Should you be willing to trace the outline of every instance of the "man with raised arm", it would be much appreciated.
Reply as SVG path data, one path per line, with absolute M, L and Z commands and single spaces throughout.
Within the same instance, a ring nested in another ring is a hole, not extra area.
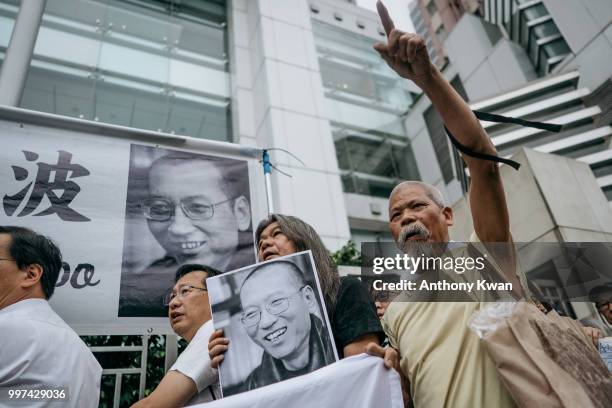
M 383 325 L 392 345 L 399 350 L 401 371 L 410 384 L 410 391 L 415 407 L 513 407 L 514 401 L 499 379 L 495 366 L 476 336 L 467 326 L 470 316 L 484 305 L 480 302 L 402 302 L 402 295 L 389 305 L 383 318 Z M 396 29 L 384 5 L 379 1 L 376 6 L 387 35 L 387 42 L 374 44 L 374 48 L 395 72 L 419 86 L 440 114 L 447 128 L 467 151 L 496 156 L 496 150 L 474 114 L 430 60 L 422 37 Z M 507 243 L 506 251 L 498 251 L 491 263 L 496 272 L 512 283 L 515 296 L 520 298 L 523 292 L 517 275 L 509 225 L 509 216 L 501 178 L 497 163 L 464 155 L 471 177 L 469 194 L 470 206 L 475 230 L 470 240 L 481 241 L 486 248 L 488 243 Z M 396 186 L 389 197 L 389 227 L 398 247 L 407 253 L 413 245 L 449 242 L 448 228 L 453 224 L 453 211 L 445 205 L 442 195 L 435 187 L 423 182 L 406 181 Z

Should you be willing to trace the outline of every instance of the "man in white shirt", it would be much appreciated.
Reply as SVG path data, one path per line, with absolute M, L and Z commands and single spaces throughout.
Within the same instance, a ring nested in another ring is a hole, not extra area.
M 66 398 L 61 402 L 52 399 L 46 400 L 31 399 L 27 401 L 27 407 L 55 407 L 94 408 L 98 406 L 102 369 L 91 352 L 78 336 L 49 306 L 48 299 L 52 296 L 62 265 L 61 252 L 54 243 L 45 237 L 25 228 L 0 225 L 0 334 L 0 388 L 39 390 L 39 396 L 43 390 L 65 388 Z M 13 405 L 8 399 L 0 400 L 0 407 Z
M 208 341 L 213 331 L 206 281 L 208 277 L 216 276 L 222 273 L 211 267 L 198 264 L 186 264 L 179 268 L 176 273 L 174 287 L 166 298 L 166 304 L 169 308 L 168 313 L 171 325 L 176 334 L 185 339 L 189 344 L 153 392 L 146 398 L 133 405 L 132 408 L 162 407 L 167 408 L 179 407 L 213 401 L 221 397 L 217 370 L 212 368 L 208 353 Z

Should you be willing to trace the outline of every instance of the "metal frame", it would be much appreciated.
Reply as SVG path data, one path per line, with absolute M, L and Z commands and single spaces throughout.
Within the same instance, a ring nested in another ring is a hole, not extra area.
M 139 375 L 139 400 L 143 398 L 146 387 L 147 377 L 147 372 L 148 352 L 150 335 L 141 335 L 141 344 L 134 346 L 93 346 L 89 347 L 92 352 L 97 353 L 126 352 L 140 352 L 141 356 L 140 367 L 121 368 L 103 369 L 102 376 L 115 376 L 113 396 L 113 408 L 119 408 L 122 389 L 122 380 L 124 375 Z M 176 359 L 178 350 L 177 337 L 173 335 L 166 335 L 166 352 L 165 371 L 166 373 Z

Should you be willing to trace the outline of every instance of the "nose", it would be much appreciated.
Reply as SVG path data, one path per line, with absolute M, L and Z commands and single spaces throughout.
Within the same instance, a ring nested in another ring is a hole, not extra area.
M 186 215 L 180 206 L 181 205 L 177 205 L 170 225 L 168 228 L 169 232 L 175 235 L 185 235 L 192 231 L 194 227 L 190 219 Z
M 265 239 L 261 239 L 259 243 L 259 250 L 260 256 L 269 246 L 270 248 L 273 244 L 273 242 L 272 237 L 266 237 Z
M 259 323 L 260 328 L 265 330 L 271 328 L 278 319 L 278 316 L 274 315 L 270 313 L 266 310 L 264 309 L 261 313 L 261 319 Z
M 404 210 L 401 215 L 401 227 L 409 225 L 417 220 L 417 219 L 414 213 L 408 209 L 404 209 Z
M 175 308 L 178 308 L 180 305 L 180 301 L 179 296 L 175 296 L 170 302 L 169 305 L 169 309 L 172 310 Z

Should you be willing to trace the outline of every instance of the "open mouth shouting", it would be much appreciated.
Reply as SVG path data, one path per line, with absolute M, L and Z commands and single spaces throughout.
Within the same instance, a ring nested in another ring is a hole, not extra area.
M 277 329 L 263 337 L 264 339 L 265 340 L 273 344 L 280 342 L 282 336 L 286 333 L 287 329 L 287 326 Z

